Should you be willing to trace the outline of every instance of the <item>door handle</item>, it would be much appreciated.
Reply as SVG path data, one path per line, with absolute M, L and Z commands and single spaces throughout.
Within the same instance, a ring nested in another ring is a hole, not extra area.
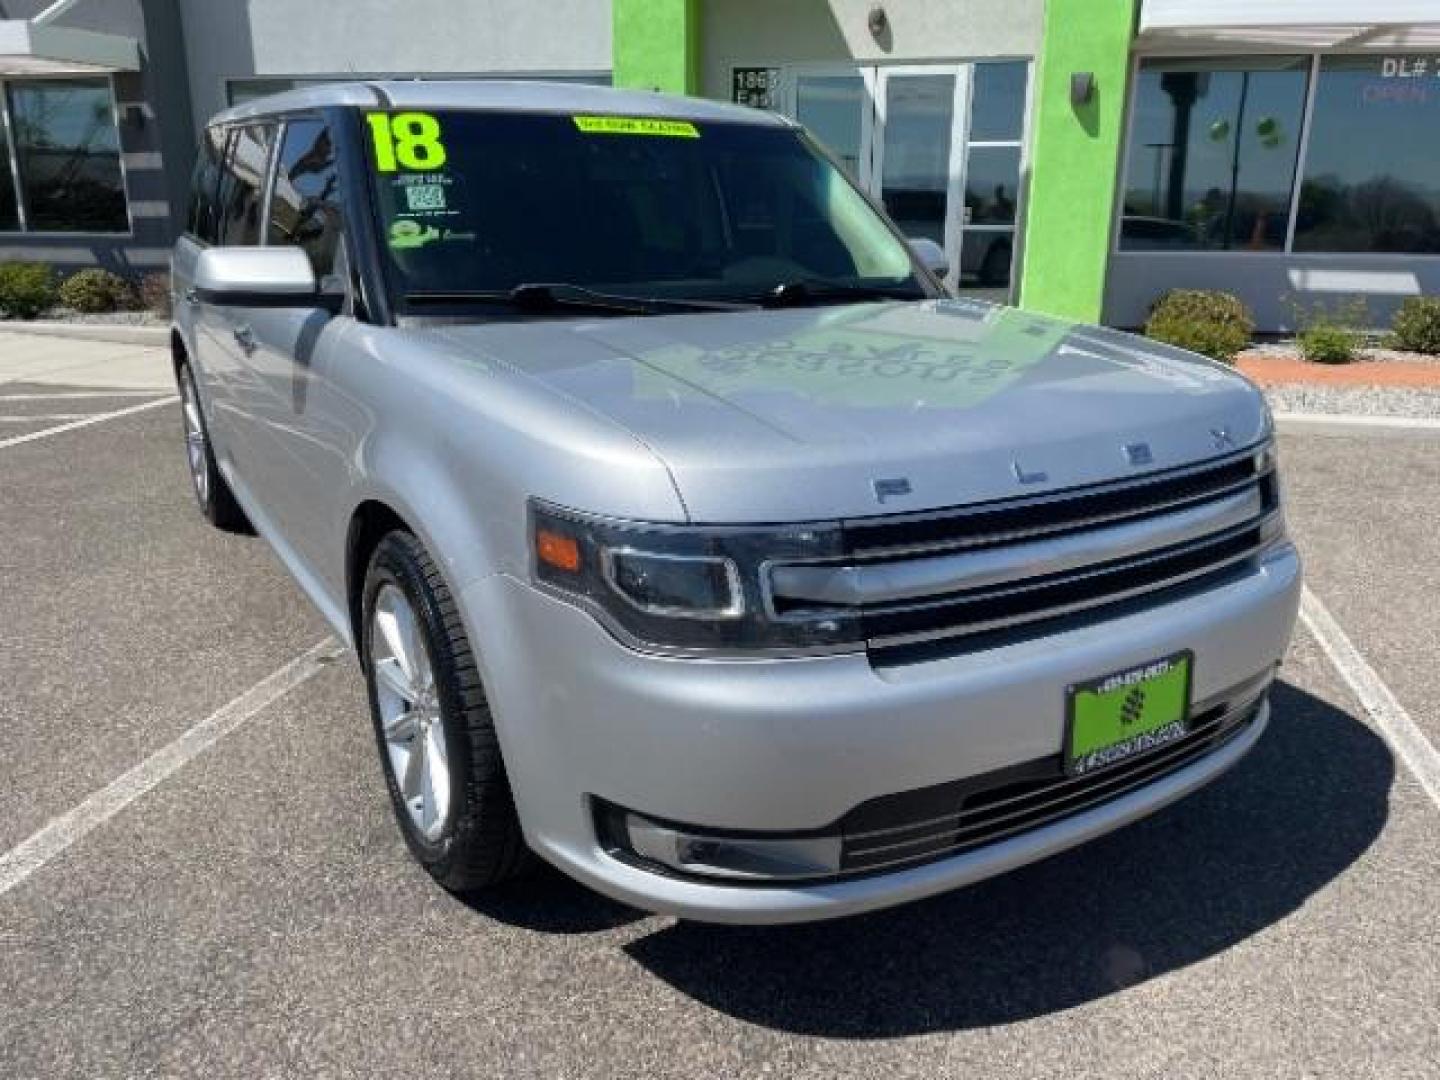
M 199 303 L 199 297 L 196 288 L 192 286 L 185 289 L 182 295 L 185 303 L 189 305 L 195 305 Z
M 244 351 L 248 353 L 254 350 L 256 343 L 252 328 L 246 323 L 233 328 L 232 333 L 236 342 Z

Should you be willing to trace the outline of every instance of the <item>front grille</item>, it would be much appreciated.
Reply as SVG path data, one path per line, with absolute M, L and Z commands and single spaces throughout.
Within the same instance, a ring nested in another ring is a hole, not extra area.
M 1235 738 L 1255 720 L 1273 675 L 1269 673 L 1197 708 L 1185 737 L 1145 755 L 1084 776 L 1067 776 L 1059 755 L 948 784 L 874 799 L 853 809 L 842 820 L 842 873 L 856 873 L 901 867 L 950 856 L 1036 828 L 1102 804 L 1181 769 Z
M 845 556 L 833 559 L 771 567 L 768 583 L 775 617 L 813 619 L 828 612 L 859 617 L 873 663 L 905 663 L 917 646 L 941 644 L 954 649 L 989 646 L 1000 629 L 1020 636 L 1043 632 L 1049 624 L 1087 612 L 1100 619 L 1115 605 L 1143 600 L 1162 603 L 1190 583 L 1218 578 L 1252 560 L 1282 532 L 1272 455 L 1266 446 L 1203 465 L 1034 498 L 1010 500 L 921 515 L 851 521 L 844 523 Z

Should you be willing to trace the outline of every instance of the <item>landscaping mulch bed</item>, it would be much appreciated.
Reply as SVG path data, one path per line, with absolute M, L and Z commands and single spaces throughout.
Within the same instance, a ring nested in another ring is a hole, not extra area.
M 1325 364 L 1307 361 L 1294 352 L 1252 350 L 1241 355 L 1236 362 L 1237 368 L 1263 386 L 1300 385 L 1342 387 L 1361 387 L 1366 386 L 1428 388 L 1440 389 L 1440 360 L 1434 357 L 1388 351 L 1382 356 L 1368 356 L 1348 364 Z
M 1435 419 L 1440 418 L 1440 357 L 1383 348 L 1366 349 L 1349 364 L 1326 364 L 1306 361 L 1291 344 L 1270 344 L 1254 347 L 1236 359 L 1236 367 L 1263 388 L 1275 411 Z

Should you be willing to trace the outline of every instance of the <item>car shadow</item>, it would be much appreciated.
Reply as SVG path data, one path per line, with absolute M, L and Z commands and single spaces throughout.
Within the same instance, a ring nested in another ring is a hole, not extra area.
M 1292 913 L 1363 854 L 1384 827 L 1394 759 L 1381 739 L 1344 711 L 1283 682 L 1273 690 L 1271 728 L 1248 758 L 1216 783 L 1143 822 L 1039 864 L 933 899 L 866 916 L 796 927 L 752 928 L 675 923 L 623 945 L 636 962 L 683 993 L 725 1014 L 767 1027 L 829 1037 L 880 1038 L 1008 1023 L 1070 1008 L 1217 954 Z
M 604 932 L 652 917 L 649 913 L 596 893 L 547 864 L 540 863 L 522 877 L 494 888 L 474 892 L 453 894 L 454 898 L 476 913 L 513 927 L 549 934 L 587 934 Z

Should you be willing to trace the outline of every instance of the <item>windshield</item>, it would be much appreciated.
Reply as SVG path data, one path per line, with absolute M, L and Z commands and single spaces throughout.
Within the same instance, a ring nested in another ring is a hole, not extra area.
M 931 296 L 931 289 L 915 277 L 908 248 L 835 167 L 796 131 L 778 126 L 651 119 L 450 110 L 365 114 L 382 250 L 401 300 L 464 304 L 470 299 L 503 297 L 522 286 L 561 285 L 622 297 L 726 301 L 795 294 L 817 303 L 848 295 Z

